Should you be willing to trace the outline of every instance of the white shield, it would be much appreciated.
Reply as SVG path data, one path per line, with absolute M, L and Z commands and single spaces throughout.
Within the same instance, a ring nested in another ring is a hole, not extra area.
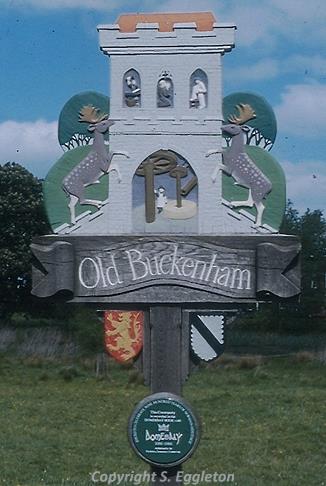
M 195 313 L 190 313 L 191 335 L 191 345 L 194 352 L 199 358 L 205 361 L 210 361 L 216 358 L 224 352 L 224 316 L 217 314 L 208 314 L 202 315 Z

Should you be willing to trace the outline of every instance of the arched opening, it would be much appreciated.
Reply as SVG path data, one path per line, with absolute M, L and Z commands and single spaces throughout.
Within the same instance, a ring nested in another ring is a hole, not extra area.
M 135 231 L 168 232 L 177 233 L 197 231 L 198 198 L 197 177 L 191 166 L 182 156 L 171 150 L 159 150 L 146 158 L 138 167 L 133 178 L 133 222 Z
M 208 79 L 206 73 L 200 69 L 196 69 L 192 74 L 190 78 L 190 93 L 189 98 L 190 108 L 199 109 L 203 109 L 207 107 L 208 103 Z
M 130 69 L 124 74 L 123 81 L 123 105 L 129 107 L 141 107 L 141 81 L 139 73 L 134 69 Z
M 157 85 L 157 108 L 166 108 L 173 107 L 174 103 L 174 87 L 173 82 L 171 76 L 167 73 L 163 73 L 159 79 Z

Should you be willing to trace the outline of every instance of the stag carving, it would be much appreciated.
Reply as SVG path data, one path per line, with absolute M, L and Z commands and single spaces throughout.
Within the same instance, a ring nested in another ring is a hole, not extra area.
M 88 105 L 83 107 L 79 114 L 79 121 L 90 123 L 87 130 L 94 133 L 94 141 L 90 151 L 86 157 L 79 162 L 63 180 L 63 189 L 70 198 L 69 204 L 71 224 L 76 224 L 76 203 L 83 205 L 88 204 L 100 208 L 106 201 L 85 198 L 84 192 L 86 187 L 95 184 L 99 183 L 99 179 L 105 174 L 116 171 L 120 183 L 121 177 L 118 165 L 110 163 L 115 155 L 122 155 L 129 158 L 128 152 L 112 152 L 107 150 L 104 140 L 104 135 L 107 131 L 115 122 L 109 119 L 107 115 L 101 112 L 93 106 Z
M 257 212 L 256 218 L 254 226 L 258 227 L 262 226 L 262 219 L 265 208 L 264 200 L 272 188 L 272 183 L 256 165 L 252 159 L 246 154 L 245 149 L 244 133 L 250 130 L 244 123 L 256 117 L 254 110 L 247 104 L 239 104 L 236 108 L 240 114 L 230 116 L 228 120 L 231 123 L 222 126 L 222 131 L 232 137 L 231 148 L 223 153 L 223 163 L 217 166 L 212 176 L 212 181 L 215 182 L 219 171 L 221 170 L 227 174 L 232 176 L 238 185 L 242 186 L 249 189 L 247 200 L 241 201 L 230 201 L 233 207 L 255 207 Z M 207 157 L 218 151 L 212 150 L 205 155 Z

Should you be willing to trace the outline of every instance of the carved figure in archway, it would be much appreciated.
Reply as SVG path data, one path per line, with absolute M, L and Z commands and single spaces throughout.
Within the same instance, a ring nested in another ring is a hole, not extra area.
M 156 200 L 156 204 L 157 212 L 160 213 L 162 212 L 168 201 L 166 194 L 166 189 L 162 186 L 160 186 L 156 191 L 155 189 Z
M 198 78 L 194 79 L 194 84 L 192 88 L 191 96 L 190 101 L 191 105 L 200 109 L 206 108 L 207 104 L 206 103 L 207 87 L 204 82 Z
M 159 79 L 157 87 L 157 105 L 159 108 L 164 107 L 172 107 L 173 105 L 173 84 L 172 80 L 167 74 L 163 74 L 161 78 Z
M 133 178 L 133 213 L 134 227 L 136 231 L 151 231 L 164 232 L 173 229 L 175 233 L 182 228 L 189 228 L 190 232 L 197 229 L 198 195 L 197 185 L 193 182 L 198 179 L 188 161 L 174 151 L 161 149 L 148 156 L 138 167 Z
M 140 77 L 137 71 L 132 69 L 127 72 L 124 77 L 124 99 L 126 106 L 131 107 L 140 106 L 141 102 L 141 94 Z

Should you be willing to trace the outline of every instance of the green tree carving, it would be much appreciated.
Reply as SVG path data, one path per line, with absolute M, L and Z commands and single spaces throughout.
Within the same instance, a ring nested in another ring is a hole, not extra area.
M 31 303 L 30 291 L 31 287 L 31 258 L 30 244 L 33 236 L 50 233 L 43 206 L 42 189 L 41 182 L 23 167 L 15 163 L 6 163 L 0 167 L 0 252 L 1 256 L 0 261 L 0 316 L 15 311 L 30 307 Z
M 269 103 L 261 96 L 252 93 L 242 92 L 237 92 L 226 96 L 223 100 L 223 116 L 226 123 L 230 116 L 237 114 L 237 105 L 242 104 L 248 104 L 252 107 L 256 114 L 256 117 L 248 122 L 248 126 L 252 129 L 246 134 L 246 143 L 249 145 L 255 145 L 269 151 L 272 148 L 276 138 L 277 130 L 277 124 L 275 115 L 273 110 Z M 228 145 L 230 141 L 226 138 Z
M 58 134 L 59 143 L 64 148 L 69 150 L 79 146 L 88 145 L 93 138 L 93 134 L 88 131 L 88 124 L 82 123 L 79 120 L 79 111 L 85 106 L 90 105 L 98 108 L 101 112 L 109 114 L 109 98 L 101 93 L 93 92 L 85 92 L 75 95 L 67 101 L 62 110 L 59 117 Z

